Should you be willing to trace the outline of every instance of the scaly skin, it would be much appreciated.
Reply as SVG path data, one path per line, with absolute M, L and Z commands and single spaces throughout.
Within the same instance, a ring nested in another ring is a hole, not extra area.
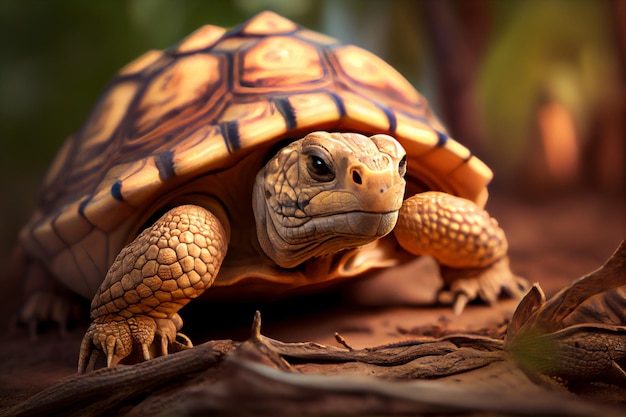
M 397 239 L 404 249 L 416 255 L 433 255 L 441 265 L 459 268 L 480 268 L 488 266 L 506 255 L 508 245 L 503 231 L 489 214 L 470 201 L 440 192 L 426 192 L 410 197 L 404 201 L 394 232 Z
M 93 320 L 81 344 L 78 373 L 93 369 L 98 348 L 106 354 L 108 367 L 114 366 L 122 359 L 130 354 L 134 347 L 140 347 L 145 360 L 150 359 L 149 348 L 157 334 L 160 338 L 161 354 L 167 354 L 168 344 L 174 341 L 183 323 L 177 312 L 192 299 L 198 297 L 214 281 L 226 253 L 228 237 L 227 232 L 215 215 L 202 207 L 187 205 L 174 208 L 168 212 L 121 251 L 93 299 L 91 316 Z

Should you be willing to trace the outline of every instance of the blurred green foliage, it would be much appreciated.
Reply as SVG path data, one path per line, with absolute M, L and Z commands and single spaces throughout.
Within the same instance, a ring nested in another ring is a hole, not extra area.
M 524 164 L 528 154 L 528 143 L 531 137 L 536 134 L 533 118 L 536 107 L 542 100 L 555 100 L 562 104 L 572 113 L 582 142 L 595 140 L 590 132 L 597 107 L 612 99 L 621 100 L 614 93 L 621 94 L 618 74 L 620 70 L 613 31 L 612 10 L 608 1 L 573 1 L 538 0 L 516 2 L 512 5 L 507 2 L 495 2 L 491 45 L 480 66 L 478 95 L 487 128 L 486 140 L 490 153 L 498 156 L 499 160 L 492 163 L 505 175 L 515 167 Z

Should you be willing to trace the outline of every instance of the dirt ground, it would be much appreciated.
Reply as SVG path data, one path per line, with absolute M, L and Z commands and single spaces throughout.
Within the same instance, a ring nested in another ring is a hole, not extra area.
M 500 329 L 516 306 L 516 300 L 506 300 L 493 307 L 471 304 L 460 317 L 455 317 L 448 307 L 409 306 L 411 297 L 420 298 L 434 291 L 437 283 L 429 278 L 419 278 L 428 281 L 424 290 L 404 278 L 417 275 L 408 271 L 396 271 L 374 281 L 324 294 L 275 303 L 202 305 L 188 306 L 184 311 L 187 333 L 196 344 L 207 340 L 220 338 L 245 339 L 255 309 L 261 309 L 263 316 L 263 334 L 284 341 L 314 341 L 335 345 L 334 333 L 338 332 L 354 347 L 365 347 L 410 338 L 412 334 L 434 332 L 441 328 L 478 331 L 483 328 Z M 532 282 L 539 282 L 548 296 L 571 281 L 601 266 L 626 235 L 626 205 L 623 198 L 601 196 L 590 192 L 578 192 L 545 201 L 531 203 L 496 195 L 492 196 L 487 207 L 506 231 L 509 239 L 511 264 L 514 271 Z M 66 339 L 60 339 L 54 327 L 43 333 L 36 342 L 29 340 L 24 328 L 5 338 L 0 348 L 0 409 L 11 405 L 76 372 L 79 344 L 86 327 L 85 321 L 73 327 Z M 16 284 L 1 293 L 1 311 L 4 327 L 19 302 L 19 289 Z M 428 259 L 413 264 L 421 276 L 430 276 L 435 269 Z M 391 294 L 386 303 L 372 302 L 371 293 L 384 294 Z

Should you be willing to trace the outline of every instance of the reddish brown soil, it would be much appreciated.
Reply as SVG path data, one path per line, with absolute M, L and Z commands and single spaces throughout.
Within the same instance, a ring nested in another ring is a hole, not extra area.
M 264 320 L 263 332 L 269 336 L 286 341 L 312 340 L 335 345 L 334 334 L 336 330 L 354 347 L 371 346 L 410 337 L 417 332 L 436 334 L 448 330 L 475 330 L 488 329 L 493 333 L 499 330 L 516 305 L 514 300 L 505 301 L 494 308 L 481 305 L 470 305 L 461 317 L 454 317 L 449 308 L 399 305 L 378 307 L 357 306 L 352 298 L 345 295 L 353 290 L 347 289 L 342 292 L 299 299 L 295 302 L 255 305 L 225 304 L 217 307 L 189 306 L 184 317 L 189 327 L 188 333 L 196 343 L 213 338 L 245 338 L 254 310 L 261 307 Z M 533 282 L 539 282 L 549 295 L 571 281 L 601 266 L 626 235 L 626 206 L 624 200 L 582 193 L 551 200 L 533 204 L 496 196 L 491 199 L 488 208 L 508 233 L 513 270 Z M 24 329 L 5 339 L 0 347 L 0 409 L 15 403 L 75 372 L 80 341 L 86 327 L 84 323 L 74 327 L 66 339 L 60 339 L 54 329 L 49 329 L 35 342 L 29 340 Z M 5 325 L 18 303 L 19 291 L 16 284 L 7 283 L 1 296 L 0 311 Z M 396 282 L 382 287 L 396 289 L 395 293 L 405 293 L 406 289 Z M 426 274 L 432 269 L 427 262 L 414 267 Z

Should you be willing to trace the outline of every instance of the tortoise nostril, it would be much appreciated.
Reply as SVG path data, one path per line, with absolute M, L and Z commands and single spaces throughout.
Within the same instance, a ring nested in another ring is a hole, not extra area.
M 362 185 L 362 179 L 359 173 L 355 170 L 353 170 L 352 173 L 352 178 L 355 183 L 359 185 Z

